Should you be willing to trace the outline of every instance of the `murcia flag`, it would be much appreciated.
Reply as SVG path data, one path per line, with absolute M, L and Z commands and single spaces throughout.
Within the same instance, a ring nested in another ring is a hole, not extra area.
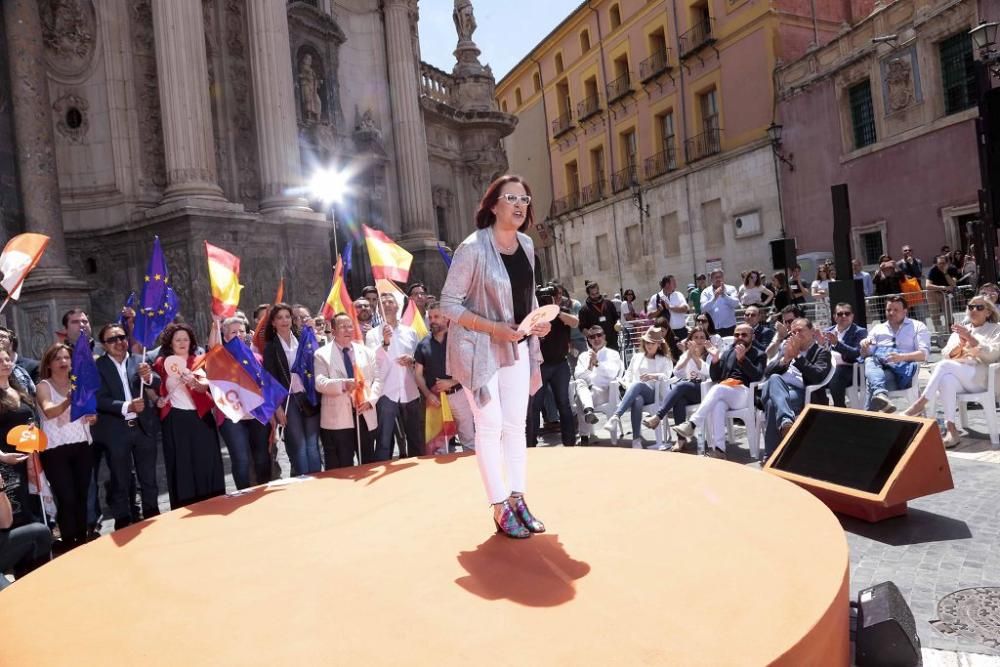
M 242 366 L 224 346 L 219 345 L 212 348 L 205 356 L 204 367 L 212 396 L 219 410 L 231 421 L 237 422 L 264 403 L 263 395 L 260 387 L 247 369 Z
M 33 233 L 23 233 L 10 239 L 0 255 L 0 271 L 4 275 L 0 283 L 8 293 L 10 299 L 18 300 L 24 280 L 30 271 L 36 266 L 49 242 L 49 237 L 41 234 Z

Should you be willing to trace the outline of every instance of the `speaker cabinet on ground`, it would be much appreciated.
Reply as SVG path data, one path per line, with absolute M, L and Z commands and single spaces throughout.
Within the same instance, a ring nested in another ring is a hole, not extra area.
M 859 592 L 857 626 L 855 644 L 855 663 L 860 667 L 891 667 L 916 666 L 921 664 L 920 642 L 912 613 L 896 585 L 892 581 L 881 583 Z
M 873 522 L 905 514 L 908 500 L 954 488 L 949 465 L 936 420 L 815 405 L 807 405 L 765 466 L 764 470 L 800 485 L 814 494 L 833 511 Z
M 795 239 L 782 238 L 770 241 L 770 245 L 772 260 L 772 266 L 774 270 L 791 270 L 796 265 L 796 250 Z

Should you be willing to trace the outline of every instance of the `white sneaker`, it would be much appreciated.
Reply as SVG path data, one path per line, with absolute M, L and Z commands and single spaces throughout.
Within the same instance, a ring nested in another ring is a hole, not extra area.
M 632 448 L 639 449 L 644 449 L 644 445 L 642 439 L 640 438 L 634 438 L 632 442 Z
M 620 417 L 616 415 L 612 415 L 606 422 L 606 428 L 608 429 L 611 440 L 613 444 L 617 444 L 618 441 L 622 433 Z

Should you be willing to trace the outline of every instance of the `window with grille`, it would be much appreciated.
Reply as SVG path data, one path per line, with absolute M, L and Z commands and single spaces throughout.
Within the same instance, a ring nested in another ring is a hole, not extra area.
M 866 80 L 851 87 L 848 91 L 855 150 L 876 142 L 876 131 L 871 89 L 869 80 Z
M 880 257 L 884 254 L 883 236 L 881 231 L 877 230 L 860 234 L 860 242 L 862 257 L 862 261 L 864 265 L 878 265 Z
M 972 40 L 967 32 L 961 32 L 939 43 L 939 52 L 942 80 L 945 114 L 952 114 L 969 108 L 976 105 L 976 84 L 973 61 Z

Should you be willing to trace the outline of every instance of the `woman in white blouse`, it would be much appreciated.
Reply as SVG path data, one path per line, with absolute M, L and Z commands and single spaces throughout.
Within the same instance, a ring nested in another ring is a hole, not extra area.
M 39 365 L 40 381 L 37 386 L 36 398 L 41 414 L 41 427 L 47 438 L 47 448 L 39 454 L 43 468 L 52 488 L 58 509 L 57 520 L 64 549 L 69 550 L 86 542 L 87 527 L 87 501 L 92 465 L 90 426 L 96 422 L 96 414 L 86 415 L 71 421 L 72 383 L 70 377 L 72 349 L 64 343 L 53 344 L 45 353 Z
M 641 437 L 642 411 L 645 406 L 653 403 L 655 399 L 655 384 L 669 377 L 673 367 L 673 357 L 667 343 L 665 329 L 651 326 L 642 336 L 642 354 L 634 354 L 623 379 L 627 388 L 625 394 L 607 424 L 613 442 L 617 442 L 621 432 L 621 417 L 627 409 L 631 411 L 632 431 L 633 437 L 632 444 L 633 448 L 643 448 L 643 442 Z
M 688 406 L 701 403 L 701 383 L 709 378 L 710 363 L 707 354 L 707 348 L 710 344 L 706 329 L 697 325 L 691 332 L 687 341 L 687 348 L 674 365 L 673 374 L 675 380 L 666 394 L 656 413 L 643 421 L 644 425 L 652 429 L 658 427 L 669 411 L 673 411 L 675 423 L 679 424 L 687 420 L 686 410 Z M 679 438 L 670 451 L 681 452 L 685 443 Z
M 761 274 L 758 271 L 752 270 L 746 273 L 743 284 L 739 287 L 738 295 L 741 305 L 745 307 L 753 305 L 761 307 L 767 306 L 774 300 L 774 293 L 762 284 Z
M 952 325 L 953 332 L 941 353 L 941 360 L 935 364 L 929 382 L 920 396 L 903 414 L 911 416 L 922 414 L 928 402 L 936 398 L 941 401 L 946 430 L 943 441 L 946 447 L 956 447 L 960 438 L 956 424 L 957 409 L 957 395 L 961 393 L 978 393 L 986 390 L 988 379 L 987 375 L 989 364 L 1000 360 L 1000 311 L 986 296 L 978 295 L 970 299 L 967 309 L 967 319 L 965 323 Z

